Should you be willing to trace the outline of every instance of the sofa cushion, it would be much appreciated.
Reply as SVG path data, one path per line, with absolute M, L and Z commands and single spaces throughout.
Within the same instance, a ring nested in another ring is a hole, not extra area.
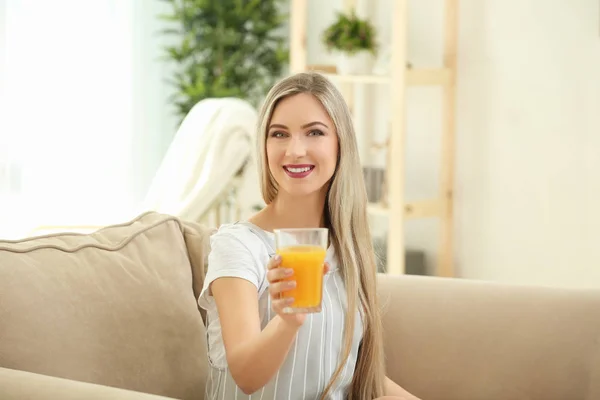
M 208 241 L 201 225 L 187 224 L 173 217 L 152 212 L 143 214 L 129 223 L 107 227 L 91 234 L 57 234 L 17 241 L 0 241 L 0 366 L 182 399 L 203 399 L 207 363 L 204 325 L 197 306 L 195 293 L 201 288 L 204 275 L 204 254 Z

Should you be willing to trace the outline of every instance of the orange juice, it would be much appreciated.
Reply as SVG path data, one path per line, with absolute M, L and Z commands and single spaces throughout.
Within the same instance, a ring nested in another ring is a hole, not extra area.
M 296 288 L 282 293 L 282 297 L 294 297 L 294 303 L 290 306 L 293 308 L 305 309 L 320 308 L 322 295 L 323 271 L 326 251 L 323 247 L 310 245 L 300 245 L 280 248 L 276 251 L 282 258 L 281 267 L 286 268 L 291 268 L 294 272 L 292 276 L 285 280 L 296 280 Z

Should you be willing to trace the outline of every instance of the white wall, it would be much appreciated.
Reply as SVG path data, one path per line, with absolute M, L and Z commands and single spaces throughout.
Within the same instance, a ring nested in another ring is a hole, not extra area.
M 460 13 L 455 209 L 456 216 L 455 241 L 457 272 L 461 277 L 523 283 L 578 286 L 600 286 L 600 12 L 597 0 L 564 1 L 560 0 L 461 0 Z M 408 200 L 434 196 L 437 192 L 440 146 L 440 90 L 433 88 L 413 88 L 408 93 L 408 129 L 406 163 Z M 440 66 L 442 50 L 442 0 L 414 0 L 410 3 L 409 59 L 417 67 Z M 357 117 L 364 161 L 380 164 L 383 155 L 368 152 L 369 141 L 380 141 L 387 133 L 387 99 L 389 88 L 361 87 L 356 92 L 364 91 L 376 104 Z M 333 63 L 318 39 L 322 31 L 333 18 L 332 10 L 341 7 L 341 0 L 326 3 L 311 0 L 309 12 L 309 63 Z M 407 222 L 407 246 L 426 250 L 430 267 L 435 264 L 439 229 L 434 219 Z M 391 0 L 376 0 L 361 9 L 376 20 L 382 38 L 389 38 Z M 379 219 L 375 230 L 378 235 L 385 231 L 385 221 Z
M 460 55 L 456 213 L 457 260 L 461 276 L 504 281 L 581 286 L 600 286 L 600 13 L 598 1 L 524 0 L 516 8 L 514 3 L 500 0 L 463 0 Z

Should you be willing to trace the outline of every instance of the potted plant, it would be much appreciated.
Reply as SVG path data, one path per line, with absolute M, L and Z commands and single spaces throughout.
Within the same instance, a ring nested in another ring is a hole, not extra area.
M 282 12 L 285 0 L 240 1 L 236 0 L 164 0 L 172 6 L 169 14 L 160 16 L 170 25 L 163 33 L 172 37 L 171 44 L 165 48 L 167 59 L 175 64 L 176 69 L 171 79 L 171 84 L 176 87 L 176 92 L 171 100 L 176 108 L 177 114 L 182 120 L 197 102 L 205 98 L 234 97 L 244 99 L 257 106 L 262 100 L 268 89 L 283 73 L 288 61 L 287 39 L 285 35 L 287 16 Z
M 347 13 L 338 13 L 334 22 L 324 31 L 322 40 L 328 50 L 338 53 L 338 61 L 337 68 L 339 74 L 364 74 L 369 73 L 370 65 L 377 50 L 375 29 L 369 21 L 359 18 L 354 11 Z

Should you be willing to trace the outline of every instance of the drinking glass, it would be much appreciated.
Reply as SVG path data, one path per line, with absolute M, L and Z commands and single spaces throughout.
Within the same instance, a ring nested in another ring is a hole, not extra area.
M 295 228 L 293 229 L 274 229 L 277 253 L 281 256 L 281 267 L 293 269 L 293 275 L 285 280 L 293 280 L 297 282 L 295 288 L 281 293 L 282 298 L 293 298 L 295 302 L 285 311 L 291 313 L 317 313 L 321 311 L 323 284 L 323 272 L 328 240 L 328 228 Z

